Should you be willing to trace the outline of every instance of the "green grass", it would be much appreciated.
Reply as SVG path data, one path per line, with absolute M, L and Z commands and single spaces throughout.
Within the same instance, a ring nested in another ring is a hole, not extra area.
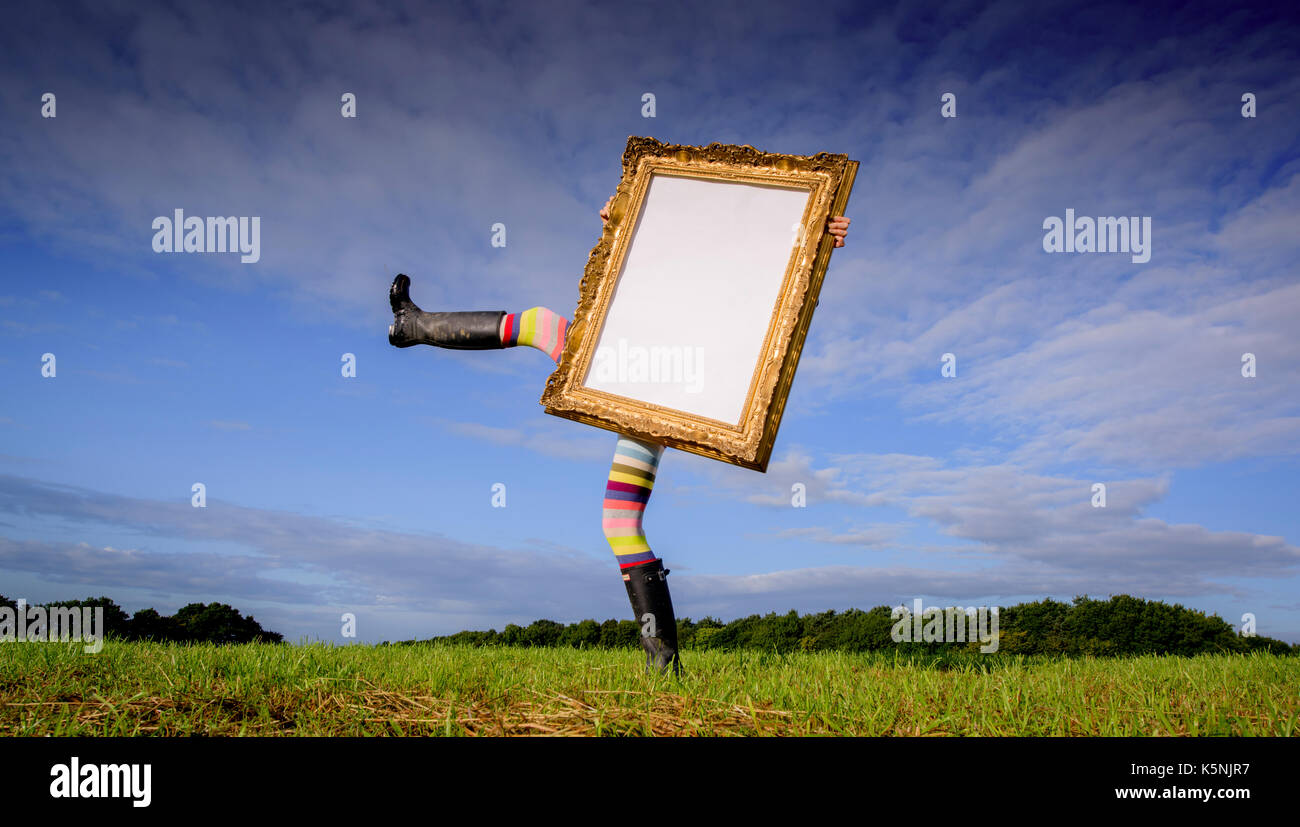
M 640 672 L 644 657 L 633 651 L 412 646 L 171 645 L 109 642 L 99 654 L 85 654 L 77 644 L 17 643 L 0 644 L 0 732 L 20 736 L 265 735 L 920 735 L 1297 735 L 1300 712 L 1300 658 L 1264 654 L 1067 660 L 990 655 L 911 659 L 884 654 L 687 651 L 683 679 L 653 678 Z

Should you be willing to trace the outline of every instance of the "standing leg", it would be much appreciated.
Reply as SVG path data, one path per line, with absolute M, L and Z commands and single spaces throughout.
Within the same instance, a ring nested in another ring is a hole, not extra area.
M 671 667 L 675 675 L 680 673 L 676 621 L 666 580 L 669 572 L 651 550 L 645 536 L 642 520 L 664 449 L 661 445 L 619 437 L 606 487 L 602 524 L 605 535 L 618 561 L 636 620 L 641 626 L 641 644 L 647 655 L 647 670 L 664 673 Z
M 606 486 L 603 517 L 603 530 L 622 570 L 657 560 L 646 541 L 642 523 L 645 507 L 651 494 L 657 470 L 663 451 L 663 446 L 638 441 L 628 437 L 619 437 Z

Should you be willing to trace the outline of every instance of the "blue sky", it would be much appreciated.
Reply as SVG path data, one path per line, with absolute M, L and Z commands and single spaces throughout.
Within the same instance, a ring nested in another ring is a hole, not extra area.
M 776 153 L 842 152 L 860 162 L 847 247 L 835 251 L 767 474 L 668 450 L 645 521 L 650 543 L 671 569 L 677 614 L 697 617 L 907 603 L 971 606 L 1126 593 L 1211 610 L 1233 623 L 1253 612 L 1260 633 L 1300 643 L 1300 340 L 1297 24 L 1265 10 L 1084 4 L 714 4 L 698 6 L 548 3 L 345 6 L 38 4 L 8 11 L 0 59 L 0 594 L 38 601 L 107 593 L 129 610 L 215 600 L 232 603 L 288 637 L 341 641 L 339 615 L 354 612 L 360 640 L 402 639 L 534 620 L 624 617 L 631 613 L 598 519 L 614 435 L 544 414 L 537 401 L 553 365 L 535 349 L 471 352 L 388 346 L 387 286 L 396 272 L 411 274 L 413 299 L 427 309 L 572 309 L 629 134 L 688 144 L 747 143 Z M 261 256 L 154 253 L 152 220 L 175 211 L 261 217 Z M 1151 217 L 1151 261 L 1119 254 L 1046 254 L 1043 221 L 1072 207 L 1078 215 Z M 342 93 L 357 95 L 357 119 L 340 117 Z M 56 93 L 57 117 L 41 118 L 42 93 Z M 807 486 L 807 508 L 790 507 L 793 483 Z M 507 508 L 490 507 L 495 482 L 507 485 Z M 1093 483 L 1107 484 L 1107 507 L 1091 507 Z M 357 377 L 341 376 L 341 354 L 356 354 Z M 957 118 L 940 117 L 945 92 L 956 94 Z M 957 377 L 940 376 L 942 354 L 957 356 Z M 193 483 L 206 485 L 207 508 L 191 507 Z M 1257 376 L 1241 376 L 1241 354 L 1255 353 Z M 495 222 L 507 226 L 507 247 L 490 245 Z M 1256 95 L 1257 117 L 1241 117 L 1244 93 Z M 41 376 L 42 354 L 56 355 L 57 376 Z M 643 93 L 656 95 L 655 118 L 642 118 Z

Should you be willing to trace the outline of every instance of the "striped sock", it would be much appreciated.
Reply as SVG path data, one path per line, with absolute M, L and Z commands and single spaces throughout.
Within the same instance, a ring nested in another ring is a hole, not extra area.
M 606 488 L 603 516 L 603 531 L 622 569 L 657 560 L 646 540 L 642 524 L 644 509 L 652 490 L 658 465 L 663 453 L 663 446 L 642 442 L 626 437 L 619 437 Z
M 544 307 L 536 307 L 519 313 L 506 315 L 502 330 L 502 343 L 504 347 L 526 345 L 542 350 L 558 364 L 564 345 L 569 322 L 566 318 Z

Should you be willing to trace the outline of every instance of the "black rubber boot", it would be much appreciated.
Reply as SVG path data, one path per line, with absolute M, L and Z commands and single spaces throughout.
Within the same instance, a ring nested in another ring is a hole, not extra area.
M 640 643 L 647 654 L 646 671 L 665 675 L 671 666 L 674 676 L 679 676 L 681 670 L 678 649 L 677 626 L 666 580 L 669 570 L 663 568 L 661 560 L 656 560 L 623 569 L 623 576 L 636 621 L 641 628 Z
M 409 296 L 410 278 L 400 273 L 390 286 L 390 305 L 394 315 L 394 322 L 389 329 L 389 340 L 392 345 L 401 348 L 422 344 L 455 349 L 499 349 L 503 347 L 500 336 L 500 325 L 505 311 L 438 312 L 430 313 L 423 311 L 412 302 Z

